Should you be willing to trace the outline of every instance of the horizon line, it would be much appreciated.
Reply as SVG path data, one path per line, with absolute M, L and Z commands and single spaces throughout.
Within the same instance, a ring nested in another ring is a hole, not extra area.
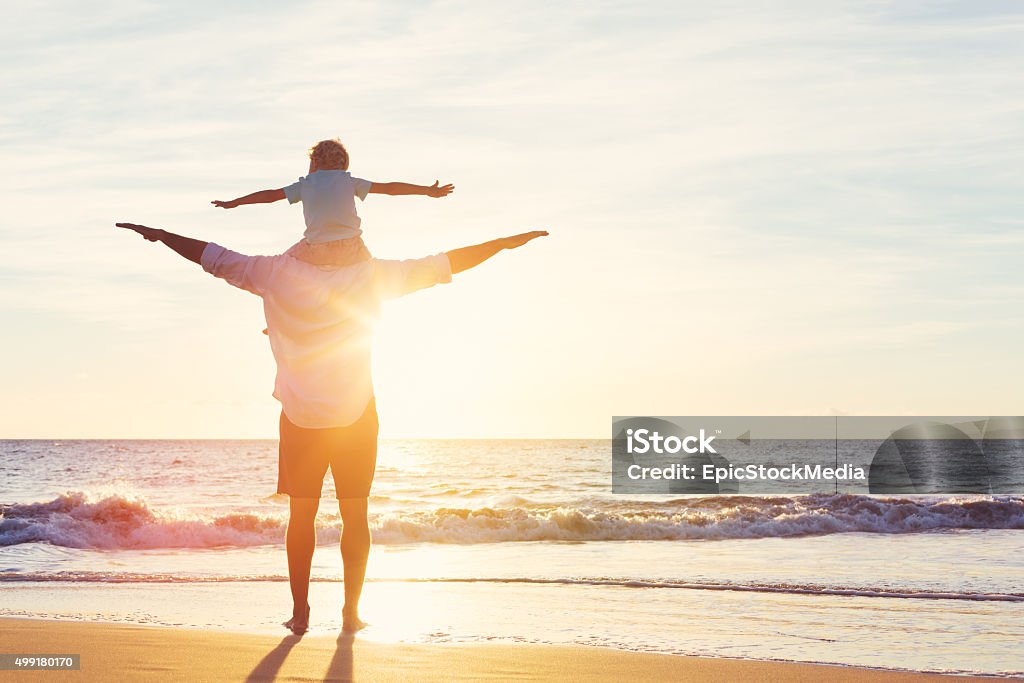
M 56 442 L 73 441 L 246 441 L 271 441 L 278 440 L 278 436 L 268 437 L 112 437 L 11 437 L 2 436 L 0 441 L 52 441 Z M 483 441 L 487 440 L 502 441 L 520 440 L 527 441 L 567 441 L 610 440 L 612 436 L 570 437 L 554 437 L 532 436 L 507 437 L 499 436 L 467 436 L 451 437 L 429 436 L 382 436 L 379 440 L 468 440 Z

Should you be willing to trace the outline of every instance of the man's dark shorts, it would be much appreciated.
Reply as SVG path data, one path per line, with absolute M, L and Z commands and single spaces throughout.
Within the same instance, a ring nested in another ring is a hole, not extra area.
M 362 416 L 352 425 L 338 428 L 310 429 L 294 425 L 282 411 L 280 422 L 279 471 L 277 492 L 300 498 L 320 498 L 325 473 L 331 468 L 338 499 L 368 497 L 375 471 L 377 450 L 378 422 L 375 402 L 372 398 Z

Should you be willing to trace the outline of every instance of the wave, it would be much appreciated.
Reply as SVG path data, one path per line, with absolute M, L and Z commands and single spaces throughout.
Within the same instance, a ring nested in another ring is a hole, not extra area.
M 375 544 L 437 543 L 464 544 L 539 541 L 715 540 L 746 538 L 789 537 L 855 532 L 894 534 L 951 529 L 1024 529 L 1024 498 L 1011 496 L 983 496 L 935 499 L 882 498 L 848 494 L 791 497 L 718 496 L 653 503 L 617 500 L 557 505 L 507 501 L 510 507 L 446 508 L 374 515 L 371 520 Z M 114 495 L 94 499 L 82 492 L 70 492 L 44 502 L 0 505 L 0 547 L 34 542 L 81 549 L 136 549 L 241 547 L 283 543 L 286 521 L 281 513 L 266 515 L 243 513 L 206 517 L 152 509 L 143 498 Z M 340 533 L 336 514 L 318 517 L 318 542 L 336 542 Z
M 765 583 L 742 583 L 579 577 L 567 578 L 505 577 L 432 577 L 428 578 L 368 578 L 369 583 L 518 584 L 588 586 L 607 586 L 623 588 L 676 589 L 854 597 L 902 599 L 1014 602 L 1024 602 L 1024 593 L 988 593 L 863 586 L 830 586 L 807 584 Z M 187 583 L 287 582 L 289 577 L 283 575 L 222 575 L 200 576 L 189 574 L 151 574 L 120 572 L 57 571 L 53 572 L 0 572 L 0 582 L 123 583 Z M 313 577 L 313 583 L 341 583 L 341 577 Z
M 143 498 L 111 495 L 96 499 L 82 492 L 69 492 L 47 502 L 0 505 L 0 547 L 37 542 L 73 548 L 126 549 L 241 547 L 283 542 L 285 524 L 282 518 L 241 513 L 212 517 L 184 516 L 167 511 L 154 511 Z
M 1024 498 L 1004 496 L 930 500 L 896 499 L 840 494 L 766 498 L 727 496 L 684 499 L 663 503 L 642 504 L 635 501 L 562 506 L 533 505 L 525 507 L 460 509 L 446 508 L 400 516 L 392 515 L 378 519 L 373 537 L 376 543 L 480 543 L 532 541 L 716 540 L 747 538 L 793 537 L 855 532 L 895 534 L 950 529 L 1024 529 Z

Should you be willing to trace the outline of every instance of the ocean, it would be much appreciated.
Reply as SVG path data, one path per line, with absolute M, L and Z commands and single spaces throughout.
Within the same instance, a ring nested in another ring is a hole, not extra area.
M 655 652 L 998 675 L 1024 675 L 1024 497 L 1011 495 L 873 496 L 845 493 L 757 496 L 620 495 L 611 493 L 611 442 L 606 440 L 383 440 L 370 507 L 374 543 L 361 612 L 371 625 L 361 637 L 395 642 L 507 641 L 580 644 Z M 277 450 L 274 440 L 54 441 L 0 441 L 0 616 L 67 619 L 277 633 L 291 609 L 283 544 L 288 502 L 275 495 Z M 339 517 L 329 476 L 321 505 L 311 596 L 313 631 L 337 629 L 340 621 Z

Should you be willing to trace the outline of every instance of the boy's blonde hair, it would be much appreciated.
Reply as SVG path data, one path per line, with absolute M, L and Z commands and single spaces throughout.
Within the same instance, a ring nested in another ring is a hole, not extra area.
M 327 170 L 339 169 L 342 170 L 348 170 L 349 164 L 349 156 L 346 149 L 338 138 L 320 141 L 309 150 L 309 155 L 310 159 L 316 162 L 317 168 Z

